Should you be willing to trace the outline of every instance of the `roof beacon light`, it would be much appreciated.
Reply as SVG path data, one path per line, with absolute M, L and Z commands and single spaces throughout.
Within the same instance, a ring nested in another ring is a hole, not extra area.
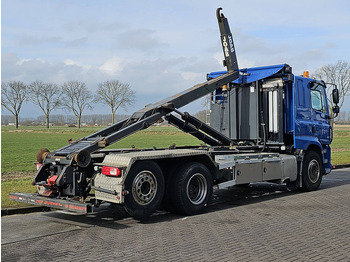
M 309 71 L 304 71 L 303 73 L 303 77 L 308 78 L 309 78 Z

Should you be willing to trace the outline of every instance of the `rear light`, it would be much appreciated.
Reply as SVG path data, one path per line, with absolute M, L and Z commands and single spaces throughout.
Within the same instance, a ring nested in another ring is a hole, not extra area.
M 36 170 L 38 171 L 42 165 L 41 163 L 37 163 L 35 164 L 36 166 Z
M 115 176 L 117 177 L 121 175 L 121 171 L 120 169 L 115 167 L 103 166 L 102 169 L 102 174 L 109 176 Z

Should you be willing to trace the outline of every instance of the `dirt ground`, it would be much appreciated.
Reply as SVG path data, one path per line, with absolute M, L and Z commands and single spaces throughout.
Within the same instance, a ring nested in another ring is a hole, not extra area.
M 7 181 L 10 180 L 15 180 L 22 179 L 33 178 L 35 174 L 35 172 L 2 172 L 1 175 L 1 182 Z

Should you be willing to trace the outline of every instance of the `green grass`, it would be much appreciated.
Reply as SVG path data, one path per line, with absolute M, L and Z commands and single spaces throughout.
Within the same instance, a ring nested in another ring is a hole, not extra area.
M 350 164 L 350 126 L 348 125 L 339 125 L 335 127 L 334 132 L 334 139 L 331 145 L 332 151 L 332 157 L 331 155 L 332 161 L 330 162 L 334 165 L 346 164 Z
M 55 127 L 48 130 L 42 127 L 20 127 L 19 131 L 14 128 L 2 127 L 1 134 L 1 154 L 2 174 L 5 172 L 35 172 L 35 167 L 33 164 L 36 158 L 37 151 L 41 148 L 48 148 L 51 152 L 68 144 L 67 140 L 71 138 L 74 140 L 81 138 L 101 129 L 101 127 L 90 127 L 78 129 L 77 128 Z M 184 133 L 172 127 L 152 127 L 146 130 L 137 133 L 118 142 L 107 148 L 129 148 L 133 145 L 138 148 L 157 147 L 168 147 L 174 143 L 178 146 L 185 145 L 200 145 L 201 142 L 192 136 Z
M 32 179 L 25 179 L 23 180 L 9 180 L 1 183 L 1 208 L 8 207 L 12 207 L 10 208 L 16 207 L 31 206 L 28 204 L 11 201 L 9 198 L 9 193 L 12 192 L 31 193 L 35 193 L 36 189 L 37 188 L 31 185 Z
M 20 127 L 18 131 L 13 127 L 1 127 L 1 167 L 2 181 L 9 174 L 17 172 L 32 173 L 36 172 L 33 164 L 36 160 L 36 154 L 39 149 L 45 147 L 52 151 L 67 145 L 67 140 L 71 138 L 74 140 L 88 135 L 101 129 L 101 127 L 84 127 L 79 130 L 78 128 L 58 127 L 53 127 L 48 130 L 43 127 Z M 138 148 L 161 147 L 167 147 L 175 143 L 177 146 L 192 145 L 200 145 L 202 142 L 190 135 L 182 132 L 175 128 L 166 126 L 156 126 L 137 133 L 114 144 L 107 148 L 129 148 L 133 145 Z M 350 126 L 336 126 L 334 133 L 334 140 L 332 144 L 332 165 L 346 164 L 350 164 Z M 32 178 L 15 180 L 13 178 L 1 183 L 1 207 L 11 207 L 24 206 L 25 204 L 10 201 L 8 196 L 10 192 L 26 192 L 31 193 L 35 192 L 35 187 L 31 185 Z

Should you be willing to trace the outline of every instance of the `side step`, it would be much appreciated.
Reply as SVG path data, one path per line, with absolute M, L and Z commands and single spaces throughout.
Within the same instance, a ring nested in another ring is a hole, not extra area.
M 35 205 L 44 206 L 52 208 L 65 210 L 72 211 L 72 212 L 85 214 L 94 212 L 93 211 L 93 206 L 90 204 L 72 200 L 64 200 L 55 198 L 51 198 L 40 196 L 36 194 L 20 193 L 10 193 L 9 198 L 14 201 L 19 202 L 27 203 Z

